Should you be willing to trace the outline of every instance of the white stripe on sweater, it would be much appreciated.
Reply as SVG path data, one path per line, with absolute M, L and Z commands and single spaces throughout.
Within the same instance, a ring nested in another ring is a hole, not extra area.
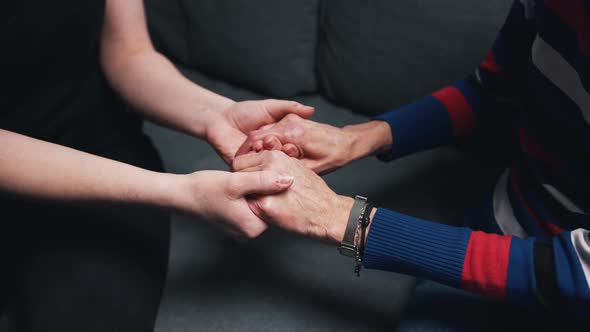
M 582 214 L 588 214 L 566 196 L 554 187 L 548 184 L 543 184 L 543 186 L 549 194 L 567 210 L 571 212 Z
M 494 216 L 499 227 L 503 233 L 503 234 L 516 236 L 522 238 L 528 237 L 528 234 L 524 230 L 514 215 L 514 213 L 509 198 L 507 190 L 508 186 L 508 180 L 509 172 L 507 169 L 500 177 L 496 185 L 493 195 L 493 204 Z
M 548 44 L 538 35 L 537 35 L 532 47 L 532 60 L 534 64 L 547 79 L 548 79 L 573 101 L 579 107 L 586 122 L 590 125 L 590 95 L 585 89 L 582 83 L 579 75 L 573 67 L 552 47 Z
M 576 252 L 579 261 L 582 267 L 588 287 L 590 288 L 590 242 L 589 231 L 584 229 L 578 229 L 571 232 L 571 238 L 572 244 Z

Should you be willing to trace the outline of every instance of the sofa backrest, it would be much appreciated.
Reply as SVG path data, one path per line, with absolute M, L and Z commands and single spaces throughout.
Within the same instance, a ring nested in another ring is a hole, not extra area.
M 275 97 L 288 98 L 305 93 L 320 92 L 334 102 L 368 114 L 379 113 L 418 97 L 454 80 L 465 77 L 485 55 L 508 11 L 511 0 L 298 0 L 146 0 L 151 33 L 157 46 L 176 61 L 206 73 L 259 91 Z
M 510 0 L 396 0 L 328 0 L 321 3 L 320 41 L 318 48 L 317 66 L 323 94 L 329 98 L 351 108 L 372 114 L 381 113 L 391 108 L 411 101 L 455 80 L 465 78 L 483 58 L 490 47 L 499 27 L 506 16 Z
M 152 34 L 157 46 L 165 53 L 184 65 L 238 84 L 241 84 L 273 96 L 286 98 L 299 94 L 317 91 L 317 80 L 315 74 L 315 56 L 317 44 L 318 0 L 149 0 L 146 6 Z

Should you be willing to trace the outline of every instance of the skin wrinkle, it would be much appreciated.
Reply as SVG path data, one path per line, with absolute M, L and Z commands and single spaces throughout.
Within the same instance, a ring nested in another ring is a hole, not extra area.
M 260 216 L 267 222 L 290 231 L 329 242 L 339 242 L 344 226 L 348 219 L 348 214 L 345 210 L 349 209 L 350 198 L 340 196 L 333 192 L 319 176 L 309 169 L 299 160 L 289 157 L 279 151 L 265 151 L 260 153 L 243 155 L 237 158 L 233 166 L 236 172 L 246 172 L 258 170 L 271 170 L 293 174 L 295 179 L 290 189 L 278 195 L 250 197 L 249 203 L 256 215 Z

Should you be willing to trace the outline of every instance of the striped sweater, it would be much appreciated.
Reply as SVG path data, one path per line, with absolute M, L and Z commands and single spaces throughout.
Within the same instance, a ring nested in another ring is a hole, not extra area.
M 489 210 L 490 219 L 497 232 L 477 230 L 481 220 L 470 220 L 468 227 L 453 227 L 418 219 L 383 209 L 376 213 L 368 237 L 364 260 L 365 267 L 410 274 L 499 299 L 526 305 L 537 303 L 562 308 L 581 315 L 590 307 L 590 164 L 590 0 L 516 0 L 491 50 L 470 78 L 457 82 L 413 103 L 377 117 L 391 124 L 394 145 L 385 159 L 391 160 L 414 152 L 452 143 L 468 136 L 495 114 L 514 122 L 519 143 L 519 157 L 497 182 Z M 496 106 L 507 101 L 519 106 L 511 114 L 502 113 Z

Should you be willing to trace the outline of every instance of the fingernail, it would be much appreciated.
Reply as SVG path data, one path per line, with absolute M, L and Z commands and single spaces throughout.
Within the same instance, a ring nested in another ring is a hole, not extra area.
M 279 180 L 278 180 L 280 184 L 284 185 L 288 185 L 292 183 L 294 181 L 294 177 L 290 175 L 281 174 L 280 176 L 279 174 Z

